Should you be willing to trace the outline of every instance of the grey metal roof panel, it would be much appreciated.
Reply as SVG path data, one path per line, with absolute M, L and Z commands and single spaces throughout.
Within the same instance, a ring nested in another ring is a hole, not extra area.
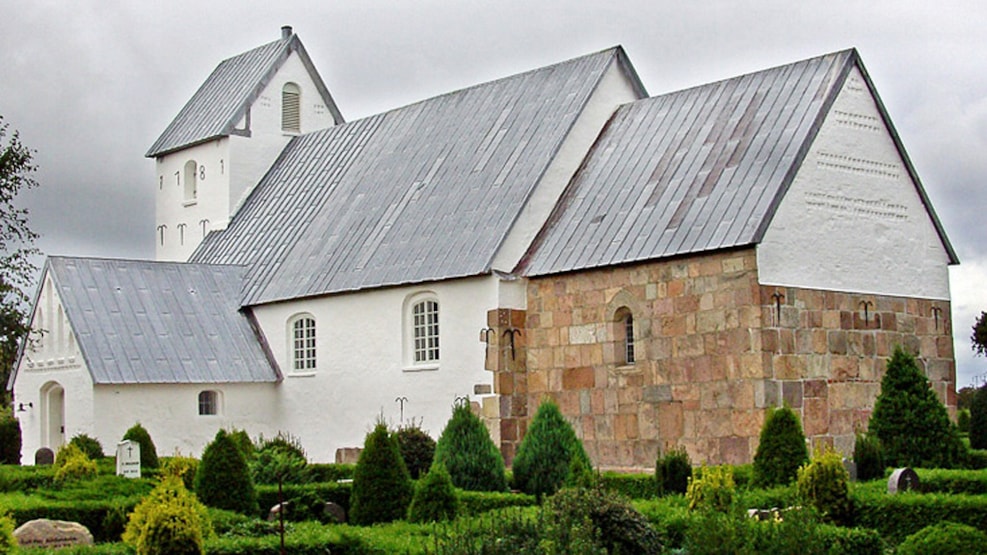
M 278 371 L 269 361 L 246 316 L 239 311 L 240 288 L 244 273 L 244 267 L 161 262 L 61 257 L 49 257 L 47 265 L 93 380 L 97 384 L 273 382 L 280 380 Z
M 759 240 L 760 227 L 772 214 L 780 192 L 786 188 L 820 122 L 826 103 L 832 101 L 857 54 L 849 50 L 631 103 L 616 112 L 517 270 L 535 276 L 752 244 Z
M 297 52 L 313 79 L 324 102 L 337 123 L 344 120 L 296 34 L 285 38 L 266 44 L 225 60 L 219 64 L 158 138 L 147 151 L 145 157 L 155 157 L 222 136 L 226 136 L 242 132 L 234 128 L 244 116 L 258 95 L 292 52 Z
M 191 258 L 195 262 L 247 264 L 249 268 L 242 303 L 248 305 L 343 291 L 476 275 L 488 272 L 490 261 L 608 67 L 619 60 L 627 76 L 621 49 L 615 48 L 430 99 L 383 114 L 294 138 L 224 231 L 211 233 Z

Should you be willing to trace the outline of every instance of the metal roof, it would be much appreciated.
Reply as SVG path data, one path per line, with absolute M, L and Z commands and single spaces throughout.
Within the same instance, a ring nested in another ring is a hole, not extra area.
M 245 132 L 234 127 L 247 113 L 253 102 L 293 51 L 297 53 L 314 81 L 328 109 L 338 124 L 344 120 L 296 34 L 264 45 L 223 61 L 215 69 L 145 154 L 146 157 L 155 157 L 216 138 Z
M 244 272 L 243 267 L 179 263 L 60 257 L 49 257 L 46 264 L 95 384 L 274 382 L 280 379 L 279 373 L 269 360 L 246 315 L 238 310 L 240 286 Z
M 802 159 L 821 121 L 857 56 L 848 50 L 632 103 L 619 108 L 518 269 L 531 276 L 632 262 L 756 243 Z
M 294 138 L 224 231 L 212 232 L 190 259 L 195 262 L 247 264 L 249 268 L 242 303 L 248 305 L 351 290 L 483 274 L 490 271 L 490 261 L 608 67 L 617 62 L 633 83 L 637 80 L 619 47 L 433 98 L 383 114 Z

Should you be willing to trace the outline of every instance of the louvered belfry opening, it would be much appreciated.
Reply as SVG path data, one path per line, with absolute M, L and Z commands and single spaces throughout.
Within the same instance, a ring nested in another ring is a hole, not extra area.
M 293 83 L 287 83 L 283 86 L 282 93 L 282 130 L 288 132 L 300 132 L 300 90 L 297 84 Z

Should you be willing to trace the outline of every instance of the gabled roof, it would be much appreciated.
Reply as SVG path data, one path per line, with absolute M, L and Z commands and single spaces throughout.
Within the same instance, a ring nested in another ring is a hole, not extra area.
M 617 110 L 516 271 L 529 277 L 755 244 L 759 242 L 849 72 L 855 65 L 863 69 L 855 50 L 848 50 L 632 103 Z M 956 258 L 881 104 L 877 103 L 951 259 Z
M 277 382 L 281 376 L 267 357 L 247 315 L 238 311 L 240 284 L 244 271 L 242 267 L 163 262 L 57 257 L 49 257 L 45 270 L 50 274 L 95 384 Z
M 337 123 L 342 123 L 343 119 L 328 90 L 315 68 L 297 35 L 292 35 L 253 49 L 223 61 L 215 69 L 145 154 L 146 157 L 156 157 L 219 137 L 245 133 L 235 127 L 243 119 L 252 104 L 277 71 L 293 52 L 297 53 L 314 81 L 325 104 Z
M 212 232 L 192 257 L 191 261 L 249 265 L 242 303 L 249 305 L 382 286 L 431 281 L 488 273 L 495 253 L 607 69 L 616 64 L 643 95 L 643 90 L 619 47 L 440 96 L 372 117 L 294 138 L 224 231 Z

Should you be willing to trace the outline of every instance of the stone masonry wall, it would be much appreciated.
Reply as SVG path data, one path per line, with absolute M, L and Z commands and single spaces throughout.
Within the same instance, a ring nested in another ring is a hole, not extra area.
M 604 468 L 650 468 L 660 451 L 679 446 L 686 448 L 694 463 L 746 463 L 752 460 L 766 411 L 784 401 L 801 413 L 807 435 L 816 443 L 826 442 L 846 453 L 852 451 L 854 430 L 865 427 L 878 391 L 885 360 L 897 343 L 919 355 L 936 391 L 949 406 L 955 406 L 955 384 L 948 302 L 765 286 L 758 284 L 755 250 L 746 249 L 630 266 L 574 273 L 529 280 L 525 327 L 526 361 L 512 371 L 527 373 L 522 396 L 520 376 L 514 376 L 508 407 L 511 425 L 501 438 L 504 454 L 512 454 L 523 434 L 526 416 L 545 396 L 554 399 L 575 428 L 595 464 Z M 634 315 L 635 363 L 622 363 L 621 329 L 616 322 L 624 308 Z

